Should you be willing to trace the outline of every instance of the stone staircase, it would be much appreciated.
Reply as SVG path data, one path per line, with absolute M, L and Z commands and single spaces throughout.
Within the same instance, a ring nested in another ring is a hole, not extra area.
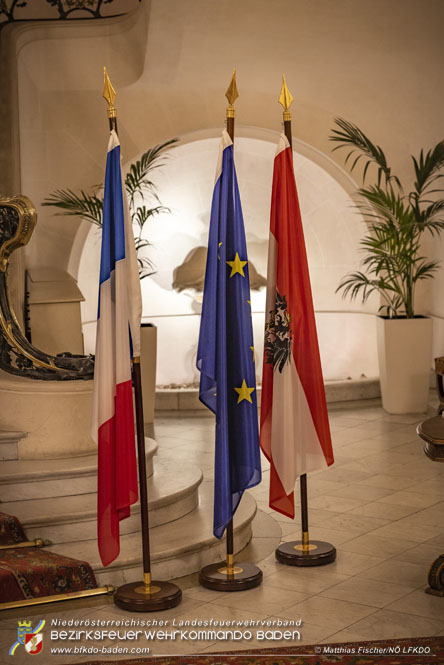
M 118 585 L 142 578 L 142 563 L 139 504 L 133 505 L 131 517 L 120 522 L 121 550 L 119 557 L 107 569 L 103 568 L 98 553 L 96 535 L 96 492 L 97 460 L 95 454 L 57 459 L 18 460 L 18 443 L 25 435 L 20 432 L 0 432 L 0 511 L 17 516 L 23 524 L 27 537 L 31 540 L 37 537 L 51 541 L 50 550 L 71 557 L 88 561 L 92 566 L 99 585 L 110 584 Z M 202 471 L 193 465 L 158 461 L 155 465 L 157 445 L 153 439 L 146 438 L 146 452 L 152 569 L 154 578 L 169 579 L 191 573 L 224 557 L 225 544 L 212 537 L 212 483 L 202 482 Z M 234 522 L 236 551 L 243 549 L 251 538 L 251 523 L 256 512 L 255 500 L 246 493 L 236 514 Z

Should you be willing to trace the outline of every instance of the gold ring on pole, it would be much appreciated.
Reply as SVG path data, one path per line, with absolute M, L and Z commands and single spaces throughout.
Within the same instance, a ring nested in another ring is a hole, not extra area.
M 314 544 L 305 544 L 301 543 L 296 545 L 292 548 L 298 551 L 305 551 L 303 552 L 317 550 L 318 546 Z
M 243 568 L 236 566 L 231 567 L 227 566 L 224 566 L 220 568 L 219 567 L 218 572 L 224 575 L 234 575 L 239 574 L 243 572 Z

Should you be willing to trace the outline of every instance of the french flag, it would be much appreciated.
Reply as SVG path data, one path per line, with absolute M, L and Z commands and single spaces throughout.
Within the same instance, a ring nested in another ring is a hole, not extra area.
M 120 550 L 119 535 L 119 521 L 130 515 L 130 506 L 138 500 L 138 494 L 131 370 L 131 358 L 140 356 L 140 326 L 142 310 L 142 301 L 133 233 L 121 170 L 120 144 L 116 132 L 112 129 L 108 147 L 105 181 L 97 329 L 96 341 L 93 408 L 93 438 L 98 442 L 98 548 L 103 565 L 108 566 L 118 555 Z
M 297 478 L 306 473 L 329 466 L 334 462 L 318 343 L 305 243 L 294 174 L 292 152 L 287 138 L 282 133 L 275 158 L 272 193 L 268 264 L 265 337 L 261 407 L 261 423 L 260 438 L 262 450 L 270 462 L 270 507 L 294 519 L 294 488 Z

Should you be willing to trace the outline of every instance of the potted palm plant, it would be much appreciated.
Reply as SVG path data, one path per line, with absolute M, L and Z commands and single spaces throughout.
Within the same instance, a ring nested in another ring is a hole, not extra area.
M 427 152 L 421 151 L 418 158 L 412 157 L 415 179 L 412 191 L 406 192 L 397 176 L 393 174 L 381 147 L 375 144 L 353 123 L 337 117 L 330 140 L 337 144 L 333 150 L 347 148 L 348 152 L 345 160 L 352 172 L 359 164 L 362 168 L 362 186 L 357 191 L 357 206 L 367 222 L 368 231 L 360 243 L 364 254 L 362 270 L 346 275 L 336 289 L 355 300 L 359 295 L 364 303 L 374 292 L 380 296 L 380 304 L 377 325 L 381 389 L 383 407 L 391 413 L 423 412 L 427 409 L 432 338 L 432 321 L 422 313 L 417 313 L 415 306 L 415 293 L 418 283 L 433 278 L 439 266 L 439 261 L 428 259 L 422 252 L 423 234 L 439 236 L 444 228 L 444 199 L 439 197 L 444 190 L 438 187 L 438 181 L 444 174 L 440 171 L 444 165 L 444 140 Z M 365 186 L 366 177 L 372 165 L 376 168 L 375 184 Z
M 145 234 L 145 225 L 157 215 L 170 210 L 161 204 L 154 184 L 150 177 L 150 172 L 164 164 L 165 151 L 179 139 L 175 138 L 146 150 L 137 161 L 131 164 L 125 176 L 125 185 L 134 233 L 140 280 L 154 273 L 154 266 L 145 252 L 150 243 Z M 99 185 L 88 191 L 75 192 L 70 189 L 60 189 L 55 191 L 43 201 L 42 205 L 58 208 L 57 214 L 85 219 L 98 227 L 102 228 L 103 200 L 103 185 Z M 151 324 L 143 322 L 141 332 L 141 361 L 144 416 L 145 423 L 152 423 L 154 416 L 156 352 L 157 346 L 157 328 Z M 150 200 L 154 205 L 146 205 Z

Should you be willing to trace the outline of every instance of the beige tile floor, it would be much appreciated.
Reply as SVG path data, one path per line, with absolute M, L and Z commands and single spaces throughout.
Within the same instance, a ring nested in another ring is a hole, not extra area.
M 274 549 L 281 539 L 287 541 L 299 538 L 300 519 L 290 520 L 268 508 L 269 469 L 264 460 L 262 484 L 250 491 L 257 501 L 259 511 L 254 523 L 254 538 L 238 560 L 254 560 L 263 569 L 264 579 L 261 587 L 240 593 L 219 593 L 199 587 L 196 574 L 177 580 L 183 590 L 183 601 L 178 608 L 155 615 L 170 621 L 207 619 L 220 620 L 257 621 L 300 620 L 300 640 L 262 641 L 257 639 L 256 627 L 250 628 L 253 639 L 238 641 L 152 641 L 151 655 L 186 654 L 297 644 L 444 635 L 444 599 L 424 594 L 429 564 L 444 550 L 444 465 L 427 460 L 415 430 L 418 422 L 436 413 L 432 404 L 429 415 L 389 416 L 375 401 L 330 409 L 330 420 L 336 460 L 334 467 L 308 477 L 311 538 L 327 540 L 337 547 L 337 560 L 328 566 L 309 569 L 287 567 L 275 562 Z M 213 481 L 213 421 L 209 417 L 193 415 L 189 417 L 165 417 L 156 419 L 155 432 L 161 458 L 193 462 L 202 468 L 206 483 Z M 6 653 L 15 637 L 18 618 L 86 618 L 119 619 L 124 614 L 106 597 L 80 602 L 12 612 L 0 617 L 0 663 L 13 661 Z M 59 663 L 87 662 L 92 656 L 50 656 L 48 652 L 44 662 Z M 13 662 L 20 663 L 30 657 L 17 651 Z

